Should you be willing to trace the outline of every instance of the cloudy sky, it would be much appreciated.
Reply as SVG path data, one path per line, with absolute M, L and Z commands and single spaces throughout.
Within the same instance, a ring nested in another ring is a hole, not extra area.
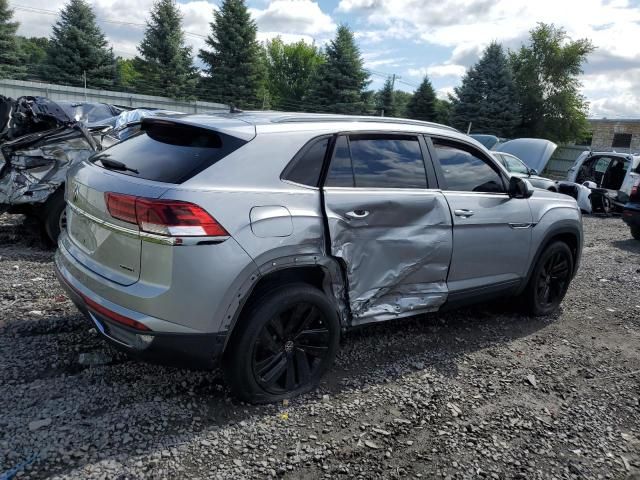
M 427 73 L 440 95 L 444 96 L 458 84 L 466 68 L 473 64 L 484 47 L 494 39 L 508 47 L 516 49 L 527 38 L 529 30 L 539 21 L 563 26 L 573 38 L 590 38 L 598 49 L 591 55 L 582 78 L 583 92 L 591 103 L 591 116 L 612 118 L 627 117 L 640 117 L 640 0 L 304 0 L 247 0 L 248 5 L 259 27 L 259 38 L 263 40 L 279 35 L 286 40 L 302 39 L 322 45 L 332 37 L 338 23 L 347 23 L 355 32 L 367 66 L 372 74 L 372 88 L 379 88 L 387 75 L 395 74 L 399 76 L 397 87 L 411 92 Z M 137 43 L 142 39 L 144 23 L 153 0 L 89 0 L 117 55 L 128 57 L 135 55 Z M 21 24 L 19 34 L 31 36 L 48 36 L 57 13 L 65 0 L 9 0 Z M 177 0 L 183 14 L 187 39 L 197 52 L 208 33 L 213 11 L 223 0 Z

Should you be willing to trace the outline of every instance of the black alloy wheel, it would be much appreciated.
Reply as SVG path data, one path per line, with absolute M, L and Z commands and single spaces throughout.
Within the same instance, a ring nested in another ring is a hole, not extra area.
M 546 259 L 542 268 L 539 273 L 536 286 L 537 290 L 537 295 L 541 306 L 547 308 L 559 302 L 563 297 L 570 279 L 570 265 L 571 259 L 566 257 L 560 250 Z
M 574 264 L 572 252 L 566 243 L 557 241 L 547 247 L 539 258 L 524 294 L 528 311 L 535 316 L 547 315 L 557 310 L 565 295 L 572 279 Z
M 223 370 L 226 381 L 236 396 L 245 401 L 253 403 L 267 403 L 293 397 L 309 391 L 315 387 L 333 362 L 339 346 L 340 332 L 340 323 L 335 304 L 329 300 L 323 291 L 310 285 L 297 283 L 285 285 L 276 289 L 260 293 L 247 304 L 225 350 L 223 358 Z
M 263 327 L 255 344 L 252 357 L 252 367 L 257 383 L 266 391 L 273 394 L 280 394 L 298 389 L 316 376 L 330 349 L 330 332 L 323 320 L 323 314 L 311 303 L 298 303 L 270 319 Z

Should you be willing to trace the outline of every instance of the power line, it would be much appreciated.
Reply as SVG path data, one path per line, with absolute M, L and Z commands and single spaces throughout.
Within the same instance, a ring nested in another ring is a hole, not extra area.
M 32 7 L 23 5 L 16 4 L 12 4 L 12 8 L 16 10 L 53 16 L 58 16 L 59 12 L 36 7 Z M 103 19 L 96 17 L 97 22 L 117 25 L 132 26 L 137 27 L 146 28 L 147 24 L 115 20 L 111 19 Z M 206 35 L 199 34 L 194 32 L 184 31 L 185 35 L 203 39 L 207 39 Z

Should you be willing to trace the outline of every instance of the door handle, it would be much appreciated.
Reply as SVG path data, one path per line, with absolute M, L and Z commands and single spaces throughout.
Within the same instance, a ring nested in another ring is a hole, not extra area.
M 472 210 L 464 209 L 458 209 L 453 211 L 456 216 L 458 216 L 466 218 L 470 217 L 475 214 L 474 213 Z
M 357 210 L 350 211 L 345 213 L 345 216 L 352 219 L 361 219 L 366 218 L 369 214 L 370 212 L 365 210 L 359 209 L 355 209 Z

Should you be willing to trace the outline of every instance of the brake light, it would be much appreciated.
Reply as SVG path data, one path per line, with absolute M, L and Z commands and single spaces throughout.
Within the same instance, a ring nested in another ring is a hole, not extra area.
M 228 236 L 227 231 L 207 212 L 201 207 L 192 203 L 175 200 L 162 200 L 139 197 L 109 192 L 105 192 L 105 200 L 110 216 L 129 223 L 137 224 L 141 231 L 166 236 Z
M 630 197 L 631 199 L 635 199 L 635 197 L 639 195 L 640 185 L 640 180 L 633 185 L 633 186 L 630 193 Z
M 105 202 L 111 216 L 117 219 L 130 223 L 137 223 L 136 214 L 136 197 L 134 196 L 120 194 L 109 192 L 105 193 Z

